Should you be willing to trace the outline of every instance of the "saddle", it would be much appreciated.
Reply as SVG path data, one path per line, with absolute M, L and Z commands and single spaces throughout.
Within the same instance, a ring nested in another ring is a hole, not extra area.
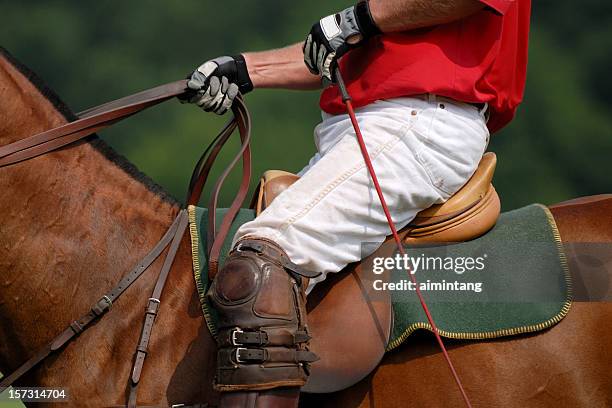
M 374 292 L 367 285 L 372 271 L 362 266 L 370 264 L 371 258 L 390 256 L 397 250 L 390 235 L 375 252 L 361 262 L 349 265 L 342 272 L 329 275 L 325 281 L 317 285 L 309 296 L 307 305 L 309 328 L 312 334 L 311 349 L 322 359 L 312 364 L 312 373 L 303 391 L 318 393 L 334 392 L 349 387 L 362 379 L 375 369 L 382 359 L 387 349 L 393 325 L 391 298 L 387 292 Z M 420 212 L 399 234 L 403 242 L 411 246 L 435 243 L 468 241 L 484 234 L 494 226 L 500 214 L 500 200 L 492 182 L 497 160 L 494 152 L 487 152 L 483 156 L 475 173 L 461 189 L 444 203 L 434 205 Z M 300 177 L 291 173 L 279 170 L 271 170 L 264 172 L 250 206 L 259 214 L 280 194 Z

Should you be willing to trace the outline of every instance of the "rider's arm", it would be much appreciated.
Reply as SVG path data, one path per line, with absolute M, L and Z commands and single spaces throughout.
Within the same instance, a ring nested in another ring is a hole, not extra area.
M 413 29 L 432 26 L 452 22 L 466 17 L 484 8 L 485 4 L 494 3 L 500 3 L 500 0 L 384 0 L 370 0 L 369 4 L 372 16 L 376 24 L 382 32 L 388 32 L 405 31 Z M 501 3 L 510 2 L 507 0 L 501 0 Z
M 192 73 L 187 86 L 195 92 L 182 100 L 194 103 L 206 110 L 222 114 L 228 110 L 238 92 L 246 93 L 256 88 L 316 89 L 321 87 L 321 75 L 330 81 L 337 60 L 347 51 L 364 43 L 367 38 L 386 32 L 403 31 L 441 24 L 460 19 L 478 11 L 486 5 L 502 14 L 513 0 L 370 0 L 369 4 L 361 2 L 334 15 L 327 16 L 314 25 L 305 43 L 299 43 L 284 48 L 260 52 L 246 53 L 242 55 L 231 57 L 224 56 L 205 62 Z
M 304 62 L 302 49 L 303 43 L 299 43 L 283 48 L 266 51 L 243 53 L 250 77 L 255 88 L 279 88 L 308 90 L 313 89 L 317 89 L 321 87 L 321 81 L 319 76 L 310 73 Z
M 479 11 L 489 2 L 503 2 L 508 0 L 437 0 L 370 0 L 370 8 L 372 17 L 379 29 L 383 32 L 406 31 L 412 29 L 436 25 L 458 20 Z M 247 64 L 249 75 L 255 88 L 317 89 L 321 87 L 320 77 L 311 73 L 305 65 L 303 59 L 302 42 L 284 48 L 267 51 L 243 54 Z

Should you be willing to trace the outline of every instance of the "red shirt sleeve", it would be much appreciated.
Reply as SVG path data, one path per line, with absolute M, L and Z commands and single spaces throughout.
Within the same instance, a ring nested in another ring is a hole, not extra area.
M 494 10 L 498 13 L 502 15 L 504 15 L 508 9 L 515 0 L 478 0 Z

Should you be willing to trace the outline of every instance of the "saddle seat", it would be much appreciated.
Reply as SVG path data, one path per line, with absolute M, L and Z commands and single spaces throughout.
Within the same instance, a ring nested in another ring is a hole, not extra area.
M 392 237 L 388 237 L 379 249 L 363 261 L 349 265 L 341 273 L 331 274 L 310 293 L 307 301 L 309 330 L 312 334 L 311 349 L 322 358 L 312 365 L 312 373 L 303 391 L 316 393 L 333 392 L 349 387 L 364 378 L 379 364 L 385 353 L 391 333 L 393 321 L 391 298 L 388 292 L 375 292 L 368 284 L 371 280 L 371 271 L 361 265 L 368 265 L 373 257 L 393 256 L 396 248 Z M 496 154 L 487 151 L 483 156 L 475 173 L 461 189 L 444 203 L 434 205 L 422 211 L 405 227 L 399 231 L 402 241 L 410 245 L 468 241 L 483 235 L 494 226 L 500 213 L 500 200 L 492 184 L 496 163 Z M 258 216 L 282 192 L 299 179 L 297 175 L 279 170 L 269 170 L 263 174 L 251 205 Z

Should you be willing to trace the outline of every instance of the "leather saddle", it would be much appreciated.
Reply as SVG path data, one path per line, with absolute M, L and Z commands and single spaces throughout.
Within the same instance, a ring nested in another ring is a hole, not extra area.
M 367 376 L 380 362 L 384 355 L 391 335 L 393 320 L 391 299 L 388 292 L 374 292 L 371 286 L 371 271 L 361 265 L 370 265 L 370 258 L 391 256 L 396 250 L 392 237 L 388 237 L 379 249 L 361 262 L 349 265 L 340 273 L 328 275 L 325 281 L 317 285 L 308 298 L 308 324 L 312 334 L 311 349 L 322 358 L 312 365 L 312 373 L 303 391 L 318 393 L 333 392 L 349 387 Z M 492 182 L 497 160 L 495 153 L 487 152 L 483 156 L 475 173 L 459 191 L 444 203 L 435 205 L 418 213 L 414 220 L 399 232 L 401 240 L 410 245 L 447 242 L 462 242 L 476 238 L 484 234 L 494 226 L 500 214 L 500 201 Z M 291 173 L 279 170 L 268 170 L 262 176 L 251 205 L 259 215 L 280 194 L 300 177 Z

